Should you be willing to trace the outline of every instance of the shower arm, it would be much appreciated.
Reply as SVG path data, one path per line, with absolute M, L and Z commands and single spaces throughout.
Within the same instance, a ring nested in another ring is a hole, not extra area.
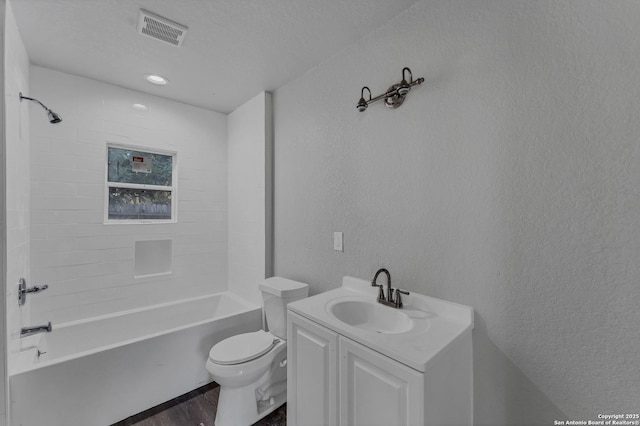
M 41 102 L 38 100 L 34 98 L 27 97 L 22 95 L 21 91 L 19 94 L 20 98 L 20 100 L 25 99 L 30 100 L 36 102 L 42 106 L 46 111 L 51 112 L 53 112 Z

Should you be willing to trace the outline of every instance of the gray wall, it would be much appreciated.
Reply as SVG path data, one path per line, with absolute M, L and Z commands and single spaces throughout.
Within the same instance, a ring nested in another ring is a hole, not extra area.
M 0 168 L 3 170 L 0 173 L 0 276 L 2 280 L 0 295 L 0 406 L 0 426 L 6 425 L 8 414 L 6 408 L 8 404 L 7 348 L 6 329 L 7 320 L 6 311 L 6 236 L 7 232 L 6 215 L 6 164 L 5 119 L 5 111 L 4 102 L 0 104 Z M 5 92 L 4 88 L 5 48 L 5 38 L 6 0 L 0 0 L 0 44 L 1 48 L 0 59 L 0 79 L 3 83 L 0 89 L 0 93 L 4 99 Z
M 476 425 L 553 424 L 554 419 L 596 419 L 598 413 L 637 412 L 640 402 L 639 280 L 640 274 L 640 155 L 637 138 L 640 128 L 640 3 L 635 1 L 423 1 L 274 93 L 275 161 L 274 274 L 310 282 L 312 294 L 338 287 L 343 274 L 369 279 L 380 266 L 390 269 L 396 286 L 475 307 L 477 325 L 474 332 L 475 416 Z M 360 114 L 355 107 L 362 86 L 369 85 L 375 96 L 400 79 L 404 65 L 427 81 L 413 90 L 401 108 L 390 112 L 379 102 Z M 345 253 L 332 251 L 332 232 L 344 231 Z

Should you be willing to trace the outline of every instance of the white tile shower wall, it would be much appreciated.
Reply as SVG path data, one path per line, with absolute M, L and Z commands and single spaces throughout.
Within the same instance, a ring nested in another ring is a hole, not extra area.
M 32 93 L 64 118 L 62 123 L 53 126 L 40 114 L 32 114 L 31 187 L 31 225 L 34 231 L 31 240 L 31 280 L 51 285 L 48 291 L 32 298 L 32 321 L 63 322 L 157 303 L 227 290 L 227 172 L 226 115 L 80 77 L 34 66 L 30 69 Z M 178 158 L 178 224 L 103 225 L 103 205 L 106 146 L 109 142 L 176 151 Z M 134 278 L 134 247 L 136 241 L 173 239 L 173 273 L 162 277 Z M 146 105 L 150 109 L 142 111 L 132 108 L 135 103 Z
M 26 96 L 30 96 L 29 77 L 29 59 L 21 38 L 9 2 L 6 9 L 5 32 L 5 54 L 4 59 L 5 103 L 6 183 L 6 205 L 7 235 L 6 240 L 7 256 L 6 298 L 8 347 L 9 353 L 15 353 L 20 349 L 19 328 L 29 323 L 29 304 L 18 308 L 17 299 L 17 285 L 19 278 L 24 277 L 30 285 L 29 260 L 30 228 L 29 223 L 30 195 L 29 171 L 30 167 L 29 160 L 30 139 L 29 120 L 32 102 L 20 101 L 19 96 L 20 91 Z M 11 369 L 11 356 L 8 356 L 8 368 Z
M 229 288 L 257 303 L 261 303 L 258 283 L 264 279 L 270 264 L 268 258 L 270 250 L 266 248 L 267 232 L 265 220 L 268 201 L 266 191 L 267 160 L 271 138 L 270 123 L 271 95 L 263 92 L 238 108 L 228 116 L 228 161 L 229 169 L 228 180 L 229 208 L 228 231 L 229 241 L 228 245 L 229 261 Z

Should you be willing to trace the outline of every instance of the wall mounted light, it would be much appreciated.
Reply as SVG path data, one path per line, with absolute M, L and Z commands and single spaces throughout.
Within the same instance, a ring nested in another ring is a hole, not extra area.
M 361 89 L 361 97 L 356 106 L 361 113 L 367 109 L 368 105 L 382 99 L 385 99 L 385 104 L 388 108 L 393 109 L 397 108 L 403 103 L 406 96 L 410 91 L 413 86 L 419 85 L 424 82 L 424 78 L 419 78 L 414 81 L 413 79 L 411 70 L 406 66 L 402 71 L 402 79 L 400 83 L 392 85 L 386 92 L 376 97 L 372 98 L 370 89 L 366 86 Z M 369 100 L 364 100 L 364 94 L 365 88 L 369 93 Z M 407 82 L 406 73 L 408 73 L 409 80 Z
M 62 121 L 62 118 L 58 114 L 54 112 L 37 99 L 24 96 L 23 96 L 21 92 L 20 91 L 19 96 L 21 101 L 24 99 L 36 102 L 37 103 L 43 107 L 47 112 L 50 123 L 54 124 L 58 123 Z
M 361 112 L 366 110 L 368 106 L 368 103 L 372 102 L 371 101 L 371 92 L 369 88 L 365 86 L 365 87 L 362 88 L 361 93 L 361 97 L 357 105 L 357 109 Z M 367 102 L 364 98 L 364 92 L 365 88 L 369 93 L 369 99 Z

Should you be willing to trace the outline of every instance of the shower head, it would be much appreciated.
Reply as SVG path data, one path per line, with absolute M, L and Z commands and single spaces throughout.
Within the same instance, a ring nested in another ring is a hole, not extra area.
M 21 101 L 24 99 L 30 100 L 36 102 L 40 105 L 47 111 L 49 120 L 51 124 L 59 123 L 63 120 L 62 119 L 58 114 L 54 112 L 37 99 L 24 96 L 23 96 L 21 92 L 20 91 L 19 96 Z
M 50 123 L 54 124 L 58 123 L 62 121 L 62 118 L 56 113 L 50 110 L 48 110 L 48 116 Z

